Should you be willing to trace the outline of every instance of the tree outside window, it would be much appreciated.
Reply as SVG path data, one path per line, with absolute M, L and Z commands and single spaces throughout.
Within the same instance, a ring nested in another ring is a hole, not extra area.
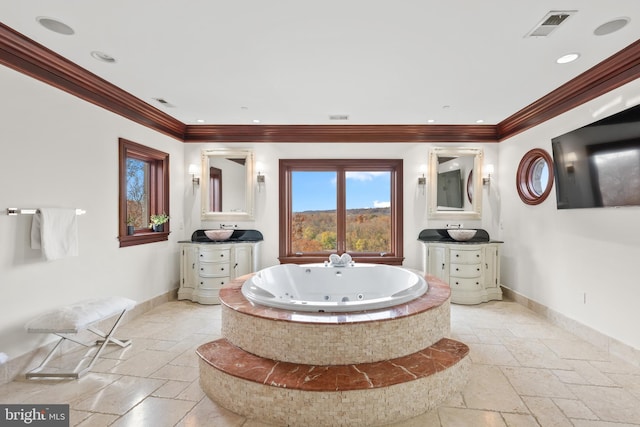
M 280 261 L 297 263 L 322 262 L 332 253 L 349 253 L 355 260 L 393 264 L 402 264 L 402 160 L 341 160 L 337 159 L 321 160 L 280 160 L 280 225 L 281 229 L 280 250 Z
M 120 138 L 119 143 L 119 186 L 120 190 L 119 201 L 119 233 L 120 247 L 149 243 L 168 239 L 169 229 L 168 223 L 164 228 L 164 232 L 154 232 L 149 229 L 149 222 L 150 216 L 164 213 L 169 215 L 169 154 Z M 127 233 L 127 226 L 133 226 L 133 234 Z

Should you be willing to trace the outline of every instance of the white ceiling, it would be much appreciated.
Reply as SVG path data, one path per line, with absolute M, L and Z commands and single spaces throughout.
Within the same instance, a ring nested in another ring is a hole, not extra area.
M 208 0 L 0 0 L 1 22 L 187 124 L 195 124 L 198 118 L 209 124 L 250 124 L 257 119 L 262 124 L 426 124 L 430 118 L 439 124 L 474 124 L 478 118 L 491 125 L 499 122 L 640 38 L 640 0 L 395 0 L 242 0 L 230 1 Z M 524 37 L 550 10 L 578 10 L 547 38 Z M 47 30 L 35 20 L 39 16 L 55 18 L 74 28 L 75 35 L 61 35 Z M 595 36 L 592 31 L 603 23 L 621 17 L 632 18 L 627 26 L 611 35 Z M 578 51 L 582 56 L 573 63 L 561 65 L 554 63 L 560 55 Z M 101 63 L 89 55 L 96 49 L 116 58 L 116 64 Z M 331 114 L 348 114 L 349 121 L 329 121 Z M 153 99 L 163 98 L 175 107 L 164 107 Z

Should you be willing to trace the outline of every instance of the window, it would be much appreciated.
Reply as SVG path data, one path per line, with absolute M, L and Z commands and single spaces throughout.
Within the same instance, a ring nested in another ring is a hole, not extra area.
M 298 263 L 323 262 L 332 253 L 349 253 L 355 261 L 381 263 L 401 265 L 403 260 L 402 251 L 402 159 L 347 160 L 281 159 L 280 164 L 280 246 L 279 259 L 281 263 Z
M 169 215 L 169 154 L 120 138 L 119 145 L 119 231 L 120 248 L 122 247 L 167 240 L 169 233 L 169 223 L 164 224 L 164 230 L 158 233 L 149 229 L 149 219 L 151 215 L 165 214 Z

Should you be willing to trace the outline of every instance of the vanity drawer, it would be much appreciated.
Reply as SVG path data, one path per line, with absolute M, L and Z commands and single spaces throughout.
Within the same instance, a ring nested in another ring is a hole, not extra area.
M 202 277 L 217 277 L 230 276 L 230 270 L 229 263 L 211 263 L 199 262 L 199 275 Z
M 481 262 L 481 249 L 473 250 L 456 250 L 452 249 L 450 252 L 450 261 L 453 265 L 453 263 L 458 263 L 473 264 Z
M 481 264 L 453 264 L 453 262 L 450 266 L 450 276 L 453 280 L 454 277 L 465 278 L 471 278 L 480 277 L 482 272 Z
M 227 247 L 227 249 L 205 248 L 201 248 L 199 252 L 199 260 L 202 262 L 228 262 L 230 255 L 230 251 Z
M 476 290 L 481 288 L 481 282 L 480 277 L 474 278 L 461 278 L 451 277 L 449 284 L 452 291 L 456 289 L 463 290 L 461 289 L 470 290 Z
M 202 277 L 198 279 L 198 288 L 203 289 L 213 289 L 217 290 L 221 288 L 221 287 L 229 282 L 229 277 L 207 278 L 202 278 Z

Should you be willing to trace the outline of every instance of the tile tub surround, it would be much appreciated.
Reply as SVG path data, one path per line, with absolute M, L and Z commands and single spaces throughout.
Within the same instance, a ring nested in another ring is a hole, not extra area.
M 450 290 L 448 284 L 429 276 L 427 293 L 407 303 L 383 309 L 350 313 L 323 313 L 297 312 L 255 305 L 246 300 L 241 291 L 241 286 L 250 274 L 223 286 L 220 292 L 221 308 L 221 339 L 202 345 L 198 349 L 201 388 L 211 400 L 236 413 L 247 417 L 290 426 L 375 426 L 405 420 L 434 409 L 462 388 L 468 376 L 469 349 L 465 344 L 446 338 L 450 331 Z
M 430 347 L 416 353 L 385 361 L 347 365 L 317 366 L 276 361 L 250 354 L 236 347 L 224 338 L 200 346 L 197 351 L 200 361 L 200 385 L 204 392 L 215 402 L 236 413 L 278 425 L 299 426 L 376 426 L 411 418 L 434 409 L 462 388 L 466 382 L 470 363 L 468 357 L 469 349 L 465 344 L 445 338 Z
M 323 313 L 295 312 L 251 304 L 241 293 L 241 287 L 248 275 L 224 286 L 220 292 L 222 307 L 222 333 L 230 342 L 248 352 L 265 358 L 288 362 L 316 365 L 337 365 L 387 360 L 411 354 L 430 346 L 449 334 L 450 326 L 449 286 L 436 278 L 428 277 L 429 289 L 424 295 L 410 302 L 390 308 L 364 312 L 344 313 Z

